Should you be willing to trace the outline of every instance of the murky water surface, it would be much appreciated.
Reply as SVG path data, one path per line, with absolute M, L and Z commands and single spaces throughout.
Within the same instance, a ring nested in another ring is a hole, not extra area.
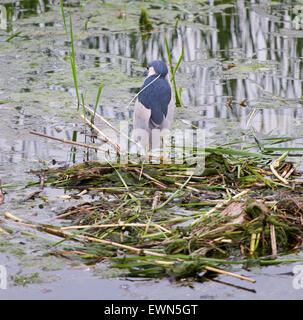
M 296 139 L 278 146 L 303 147 L 302 74 L 303 44 L 303 22 L 301 4 L 295 1 L 177 1 L 145 1 L 154 29 L 150 34 L 141 33 L 139 26 L 141 1 L 92 1 L 71 1 L 65 8 L 67 17 L 72 14 L 79 87 L 87 104 L 94 105 L 99 84 L 104 86 L 98 111 L 114 124 L 131 119 L 133 106 L 126 107 L 142 84 L 141 74 L 147 62 L 156 59 L 167 60 L 163 34 L 166 33 L 175 64 L 184 46 L 184 57 L 176 76 L 178 85 L 182 86 L 183 108 L 178 109 L 174 127 L 184 129 L 191 123 L 206 130 L 206 144 L 225 144 L 239 139 L 253 144 L 255 138 L 292 137 Z M 21 201 L 35 189 L 24 187 L 31 181 L 37 181 L 37 177 L 29 172 L 56 164 L 69 164 L 85 160 L 88 156 L 84 150 L 30 135 L 28 130 L 35 130 L 64 139 L 90 142 L 84 135 L 84 125 L 75 106 L 76 96 L 68 56 L 70 48 L 66 36 L 58 1 L 50 0 L 0 1 L 0 175 L 6 200 L 0 207 L 1 213 L 8 211 L 19 217 L 35 222 L 52 223 L 56 212 L 86 199 L 63 201 L 64 190 L 45 189 L 40 198 L 26 202 Z M 0 299 L 22 298 L 157 299 L 300 299 L 303 291 L 292 288 L 293 264 L 259 268 L 239 272 L 257 280 L 257 284 L 249 284 L 223 276 L 217 278 L 218 282 L 194 283 L 194 289 L 164 280 L 159 281 L 115 278 L 116 274 L 105 265 L 101 264 L 91 269 L 83 268 L 80 261 L 43 255 L 58 241 L 50 236 L 36 233 L 30 234 L 1 217 L 0 223 L 13 231 L 8 235 L 0 235 L 0 264 L 5 265 L 9 275 L 9 286 L 7 290 L 0 290 Z M 256 112 L 248 127 L 246 124 L 249 114 L 256 107 Z M 300 258 L 301 252 L 285 258 Z M 245 107 L 239 104 L 246 98 Z M 232 103 L 227 106 L 232 96 Z

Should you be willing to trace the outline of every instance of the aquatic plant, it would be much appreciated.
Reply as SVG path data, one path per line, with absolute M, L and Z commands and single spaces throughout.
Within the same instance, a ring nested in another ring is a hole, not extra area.
M 147 10 L 142 6 L 140 15 L 139 24 L 141 32 L 149 32 L 153 30 L 153 27 L 150 21 Z
M 78 85 L 77 77 L 76 62 L 75 56 L 74 41 L 73 31 L 72 24 L 72 18 L 70 14 L 70 37 L 71 47 L 71 51 L 69 55 L 74 83 L 77 99 L 77 110 L 79 110 L 80 103 L 80 99 Z M 64 25 L 67 38 L 68 36 L 68 32 L 67 27 L 64 10 L 63 3 L 63 2 L 64 1 L 60 0 L 61 12 Z
M 184 50 L 183 46 L 182 49 L 181 54 L 175 67 L 173 67 L 172 62 L 171 52 L 169 48 L 166 35 L 164 34 L 165 43 L 169 64 L 171 71 L 171 76 L 173 84 L 175 94 L 176 104 L 177 107 L 181 107 L 182 106 L 181 93 L 182 88 L 181 85 L 178 91 L 176 83 L 175 79 L 175 75 L 183 58 L 184 54 Z

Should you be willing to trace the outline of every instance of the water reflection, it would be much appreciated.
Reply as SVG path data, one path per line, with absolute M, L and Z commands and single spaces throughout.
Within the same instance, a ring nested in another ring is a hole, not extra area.
M 6 168 L 5 164 L 12 163 L 19 163 L 23 169 L 21 171 L 24 175 L 25 168 L 31 164 L 34 159 L 40 166 L 55 164 L 62 165 L 67 163 L 71 163 L 87 161 L 88 154 L 86 149 L 61 144 L 48 139 L 40 139 L 33 136 L 27 136 L 27 138 L 17 135 L 15 140 L 8 138 L 0 138 L 0 175 L 2 170 L 6 172 Z M 80 142 L 86 142 L 84 135 L 77 131 L 73 131 L 72 129 L 61 130 L 60 132 L 53 128 L 40 128 L 42 133 L 58 137 L 58 138 L 72 140 Z M 96 152 L 91 151 L 89 152 L 90 160 L 96 158 Z M 19 126 L 23 126 L 21 122 Z
M 1 11 L 0 20 L 0 29 L 4 30 L 9 32 L 13 30 L 13 22 L 20 19 L 23 19 L 32 15 L 38 15 L 47 12 L 50 8 L 50 6 L 54 4 L 56 0 L 22 0 L 20 1 L 12 1 L 8 3 L 0 3 L 0 13 Z
M 231 4 L 222 5 L 222 1 L 209 1 L 194 12 L 188 12 L 176 6 L 160 5 L 160 10 L 171 10 L 179 20 L 178 28 L 169 27 L 161 21 L 154 23 L 156 30 L 147 36 L 133 29 L 116 32 L 105 30 L 100 21 L 99 35 L 97 27 L 93 27 L 93 35 L 81 41 L 76 41 L 76 53 L 81 60 L 81 68 L 94 66 L 97 70 L 105 67 L 118 66 L 129 77 L 138 77 L 138 65 L 143 66 L 149 61 L 157 59 L 167 60 L 163 33 L 166 33 L 169 45 L 172 49 L 173 62 L 176 63 L 183 46 L 185 54 L 177 74 L 177 81 L 182 87 L 182 98 L 186 108 L 177 111 L 177 120 L 188 119 L 194 124 L 207 130 L 208 138 L 212 138 L 212 142 L 221 142 L 238 138 L 242 131 L 251 134 L 246 129 L 246 122 L 249 114 L 254 106 L 258 111 L 250 124 L 259 137 L 278 136 L 303 136 L 302 126 L 303 118 L 301 101 L 302 87 L 303 32 L 299 24 L 294 22 L 298 16 L 294 1 L 282 1 L 278 4 L 273 2 L 236 0 Z M 54 0 L 30 0 L 5 5 L 9 23 L 28 14 L 45 12 L 54 4 Z M 132 118 L 132 110 L 120 107 L 122 102 L 118 101 L 112 105 L 100 106 L 99 111 L 103 116 L 115 122 Z M 50 129 L 44 128 L 45 133 L 68 139 L 72 137 L 73 131 L 54 132 Z M 288 142 L 288 146 L 301 146 L 302 140 Z M 246 108 L 238 105 L 243 99 L 247 99 Z M 225 105 L 233 97 L 232 110 Z M 39 148 L 33 147 L 35 156 L 39 154 Z M 131 88 L 130 92 L 135 93 L 139 88 Z M 54 91 L 61 87 L 52 85 Z M 227 67 L 231 63 L 235 64 L 234 68 Z M 20 150 L 31 146 L 19 146 Z M 155 5 L 145 3 L 155 9 Z M 84 139 L 79 134 L 78 139 Z
M 220 118 L 235 119 L 239 121 L 241 127 L 245 128 L 246 120 L 252 106 L 260 109 L 254 120 L 255 129 L 267 134 L 274 131 L 278 134 L 294 134 L 289 126 L 293 123 L 292 119 L 302 120 L 302 107 L 300 102 L 302 94 L 302 59 L 303 39 L 292 34 L 294 27 L 292 21 L 295 17 L 293 13 L 294 7 L 290 1 L 273 4 L 263 1 L 245 1 L 237 0 L 234 6 L 229 5 L 222 9 L 212 10 L 211 5 L 221 3 L 210 1 L 209 9 L 203 14 L 197 12 L 194 23 L 188 26 L 189 14 L 176 12 L 176 16 L 181 20 L 177 31 L 159 25 L 159 32 L 152 32 L 148 38 L 143 38 L 139 32 L 103 33 L 99 36 L 89 37 L 80 43 L 83 48 L 97 49 L 102 53 L 107 53 L 111 55 L 99 59 L 109 59 L 113 65 L 119 64 L 122 71 L 132 77 L 132 61 L 125 58 L 134 58 L 143 66 L 148 61 L 156 59 L 167 60 L 163 36 L 163 32 L 167 33 L 168 42 L 172 50 L 175 64 L 183 46 L 185 51 L 184 61 L 181 65 L 177 75 L 179 82 L 183 85 L 182 96 L 185 105 L 197 107 L 197 113 L 209 118 Z M 233 96 L 233 107 L 232 111 L 224 105 Z M 238 105 L 243 99 L 247 99 L 248 108 L 243 108 Z M 230 61 L 236 65 L 235 69 L 225 70 L 226 66 Z

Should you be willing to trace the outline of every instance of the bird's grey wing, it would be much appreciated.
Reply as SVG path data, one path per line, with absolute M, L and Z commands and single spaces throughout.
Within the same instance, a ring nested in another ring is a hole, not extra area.
M 170 78 L 168 73 L 165 78 L 168 83 L 171 90 L 171 97 L 170 102 L 169 102 L 166 116 L 161 127 L 161 129 L 169 129 L 172 124 L 174 117 L 175 107 L 176 107 L 175 103 L 175 99 L 170 81 Z
M 175 107 L 175 100 L 173 94 L 169 103 L 167 114 L 163 123 L 161 127 L 161 129 L 169 129 L 173 121 L 174 117 Z
M 135 103 L 133 119 L 134 129 L 139 129 L 137 128 L 148 130 L 149 128 L 149 122 L 151 115 L 151 109 L 145 108 L 143 104 L 137 99 Z
M 151 109 L 149 109 L 145 108 L 143 104 L 137 100 L 136 100 L 134 109 L 133 120 L 133 126 L 132 139 L 136 142 L 140 144 L 143 148 L 144 149 L 150 145 L 150 129 L 149 124 L 151 116 Z
M 175 100 L 173 96 L 172 97 L 168 106 L 168 112 L 166 118 L 166 119 L 169 123 L 169 127 L 170 127 L 173 121 L 176 104 L 175 106 Z

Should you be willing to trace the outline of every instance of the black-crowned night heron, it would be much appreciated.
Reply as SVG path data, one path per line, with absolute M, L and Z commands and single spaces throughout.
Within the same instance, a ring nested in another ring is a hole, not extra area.
M 147 66 L 147 70 L 142 74 L 147 77 L 139 92 L 138 97 L 135 103 L 133 120 L 134 132 L 134 138 L 144 149 L 146 153 L 156 148 L 160 145 L 160 136 L 162 139 L 163 150 L 164 148 L 164 137 L 171 125 L 174 115 L 175 105 L 168 73 L 168 69 L 165 63 L 158 60 L 150 62 Z

